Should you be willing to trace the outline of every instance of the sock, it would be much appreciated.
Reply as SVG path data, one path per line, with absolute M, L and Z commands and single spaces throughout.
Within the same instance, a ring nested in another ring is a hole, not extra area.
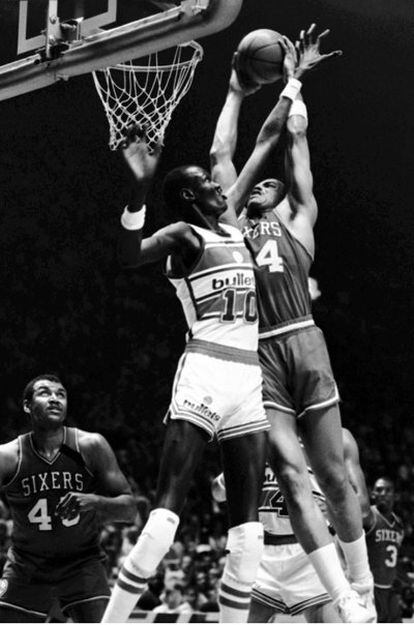
M 343 551 L 344 555 L 346 561 L 351 582 L 366 584 L 372 584 L 373 580 L 369 565 L 365 536 L 364 532 L 359 539 L 351 542 L 345 542 L 339 539 L 339 543 Z
M 220 616 L 219 621 L 223 623 L 243 623 L 247 622 L 250 605 L 251 589 L 255 580 L 257 568 L 263 551 L 263 528 L 260 522 L 249 522 L 229 529 L 228 533 L 227 550 L 228 552 L 222 578 L 220 584 L 219 600 L 220 610 Z
M 102 622 L 117 623 L 126 622 L 131 612 L 146 586 L 148 577 L 153 575 L 158 565 L 171 546 L 179 523 L 179 517 L 174 513 L 166 509 L 159 508 L 152 511 L 146 524 L 136 544 L 126 558 L 119 575 L 103 617 Z
M 308 556 L 312 563 L 322 583 L 334 602 L 337 601 L 342 594 L 350 590 L 350 585 L 344 574 L 334 543 L 332 542 L 320 548 L 319 548 L 308 554 Z

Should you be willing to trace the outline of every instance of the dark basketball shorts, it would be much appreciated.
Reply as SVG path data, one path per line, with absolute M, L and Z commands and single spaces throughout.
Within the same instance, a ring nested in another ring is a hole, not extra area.
M 6 562 L 0 582 L 0 606 L 11 608 L 39 617 L 46 617 L 57 598 L 63 612 L 75 605 L 96 599 L 106 599 L 110 597 L 110 590 L 108 585 L 104 563 L 100 559 L 78 562 L 75 557 L 71 563 L 59 568 L 51 564 L 49 574 L 36 572 L 32 562 L 27 562 L 24 558 L 13 553 Z
M 402 616 L 399 601 L 399 595 L 391 588 L 382 588 L 375 586 L 374 589 L 375 602 L 378 618 L 378 622 L 395 623 L 402 623 Z
M 260 340 L 258 353 L 263 375 L 263 401 L 265 408 L 272 408 L 301 417 L 310 411 L 314 411 L 339 403 L 339 396 L 337 386 L 334 379 L 329 356 L 322 331 L 315 325 L 309 327 L 293 330 L 281 335 Z

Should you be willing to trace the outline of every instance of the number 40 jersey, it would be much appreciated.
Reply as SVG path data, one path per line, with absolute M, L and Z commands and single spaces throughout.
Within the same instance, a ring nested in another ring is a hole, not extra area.
M 49 460 L 38 453 L 34 446 L 31 433 L 19 436 L 19 460 L 17 470 L 10 482 L 3 487 L 10 509 L 13 522 L 12 543 L 15 550 L 33 560 L 58 559 L 77 556 L 85 554 L 92 555 L 99 552 L 99 529 L 96 513 L 92 511 L 83 512 L 71 519 L 62 519 L 55 514 L 56 505 L 70 491 L 89 493 L 95 491 L 95 479 L 85 464 L 79 450 L 77 429 L 65 427 L 64 438 L 61 448 L 53 459 Z

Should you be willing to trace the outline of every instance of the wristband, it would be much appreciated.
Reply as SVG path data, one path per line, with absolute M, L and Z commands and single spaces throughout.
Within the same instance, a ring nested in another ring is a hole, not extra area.
M 143 228 L 145 219 L 146 210 L 146 206 L 144 204 L 139 211 L 134 212 L 130 212 L 126 206 L 121 216 L 121 224 L 125 229 L 130 230 L 139 230 Z
M 301 88 L 302 84 L 300 81 L 294 78 L 290 78 L 284 88 L 280 94 L 280 97 L 285 97 L 292 100 L 294 102 Z
M 302 100 L 297 100 L 296 98 L 292 104 L 289 112 L 288 117 L 290 117 L 294 115 L 299 115 L 303 117 L 308 121 L 307 108 L 305 104 Z

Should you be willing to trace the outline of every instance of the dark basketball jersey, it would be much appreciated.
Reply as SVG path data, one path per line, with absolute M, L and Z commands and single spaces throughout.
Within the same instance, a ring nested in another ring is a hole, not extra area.
M 77 555 L 99 553 L 99 528 L 95 511 L 83 512 L 74 518 L 69 520 L 60 518 L 54 514 L 58 503 L 69 491 L 88 493 L 95 491 L 95 478 L 86 466 L 79 451 L 77 429 L 65 427 L 63 443 L 60 450 L 52 460 L 46 459 L 37 452 L 34 446 L 31 432 L 18 437 L 19 449 L 18 469 L 12 479 L 3 489 L 9 503 L 13 524 L 12 541 L 13 547 L 20 553 L 33 557 L 57 559 Z
M 310 253 L 304 247 L 289 231 L 283 224 L 277 213 L 277 208 L 262 215 L 257 222 L 242 215 L 239 220 L 240 225 L 247 244 L 253 255 L 256 263 L 255 269 L 256 287 L 258 298 L 259 324 L 259 334 L 262 339 L 272 335 L 272 330 L 291 321 L 297 320 L 311 315 L 311 303 L 308 287 L 308 278 L 312 260 Z
M 392 586 L 396 576 L 397 559 L 399 550 L 404 537 L 404 529 L 401 520 L 392 512 L 392 520 L 388 521 L 378 510 L 375 505 L 371 507 L 374 516 L 374 521 L 372 526 L 366 533 L 366 538 L 370 567 L 373 574 L 375 587 L 388 588 Z

